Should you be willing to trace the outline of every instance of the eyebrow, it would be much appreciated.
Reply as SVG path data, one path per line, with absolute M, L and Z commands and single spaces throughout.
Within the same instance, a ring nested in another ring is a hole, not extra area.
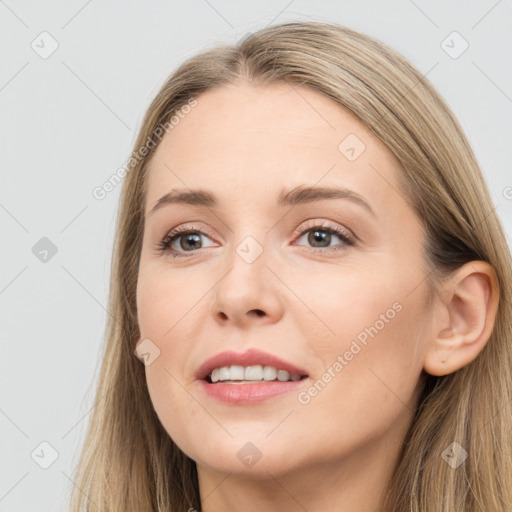
M 320 200 L 331 199 L 346 199 L 364 208 L 375 217 L 375 213 L 369 203 L 359 194 L 347 188 L 335 187 L 324 187 L 298 186 L 290 190 L 281 192 L 278 197 L 277 204 L 281 207 L 301 205 Z M 185 204 L 210 208 L 215 208 L 219 204 L 214 194 L 206 189 L 173 189 L 158 200 L 149 213 L 150 216 L 156 211 L 166 205 L 175 204 Z

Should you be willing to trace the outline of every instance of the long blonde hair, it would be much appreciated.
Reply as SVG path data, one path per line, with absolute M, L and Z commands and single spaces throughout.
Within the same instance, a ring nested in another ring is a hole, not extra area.
M 262 29 L 236 45 L 218 45 L 191 58 L 173 72 L 150 105 L 138 135 L 133 154 L 155 137 L 158 127 L 168 126 L 175 112 L 208 89 L 245 80 L 260 84 L 284 81 L 293 86 L 304 85 L 319 91 L 355 114 L 380 139 L 401 163 L 401 190 L 424 225 L 427 237 L 425 252 L 433 284 L 467 261 L 484 260 L 494 268 L 500 287 L 500 302 L 491 338 L 474 361 L 458 371 L 442 377 L 428 377 L 389 488 L 386 505 L 395 512 L 512 511 L 512 388 L 512 310 L 511 306 L 512 266 L 510 252 L 498 217 L 472 149 L 450 109 L 426 78 L 399 54 L 376 39 L 335 24 L 316 22 L 291 22 Z M 144 224 L 145 176 L 155 146 L 143 158 L 138 157 L 123 181 L 111 270 L 109 318 L 105 334 L 106 342 L 91 421 L 74 477 L 72 511 L 184 511 L 201 508 L 195 462 L 181 452 L 163 428 L 151 404 L 143 366 L 133 353 L 139 334 L 136 306 L 136 287 Z M 456 470 L 441 455 L 455 441 L 470 455 Z

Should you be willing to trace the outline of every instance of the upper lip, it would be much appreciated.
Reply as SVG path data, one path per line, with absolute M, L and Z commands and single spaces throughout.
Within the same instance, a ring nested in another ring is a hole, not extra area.
M 220 353 L 205 361 L 198 369 L 195 374 L 196 379 L 205 379 L 214 369 L 233 365 L 248 366 L 263 365 L 272 366 L 278 369 L 286 370 L 291 375 L 296 374 L 301 375 L 307 375 L 306 371 L 274 355 L 255 349 L 250 349 L 243 353 L 239 353 L 232 351 L 225 351 Z

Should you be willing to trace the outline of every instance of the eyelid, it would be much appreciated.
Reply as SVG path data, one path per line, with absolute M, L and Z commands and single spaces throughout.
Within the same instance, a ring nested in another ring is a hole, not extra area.
M 348 241 L 354 242 L 357 237 L 349 230 L 343 226 L 339 224 L 326 220 L 322 220 L 310 219 L 304 222 L 308 223 L 305 225 L 303 224 L 299 225 L 292 235 L 293 237 L 301 236 L 306 232 L 314 228 L 325 229 L 334 231 L 335 233 L 340 232 Z
M 178 235 L 184 235 L 190 232 L 197 232 L 201 234 L 206 236 L 214 241 L 216 237 L 212 233 L 208 228 L 203 226 L 199 228 L 197 224 L 186 223 L 188 224 L 179 225 L 167 231 L 161 240 L 165 241 L 166 240 L 177 236 Z

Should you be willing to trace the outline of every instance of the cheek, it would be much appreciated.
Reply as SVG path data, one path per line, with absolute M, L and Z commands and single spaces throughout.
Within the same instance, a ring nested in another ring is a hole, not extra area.
M 320 354 L 341 353 L 349 348 L 350 342 L 357 339 L 363 345 L 367 341 L 387 330 L 389 325 L 395 324 L 403 307 L 400 300 L 405 294 L 398 284 L 389 278 L 390 271 L 372 272 L 365 268 L 354 268 L 344 265 L 329 268 L 322 272 L 303 276 L 299 282 L 295 279 L 294 289 L 303 300 L 303 304 L 298 304 L 291 309 L 297 307 L 302 308 L 301 315 L 296 314 L 298 321 L 309 330 L 304 337 L 313 344 Z M 315 323 L 315 330 L 319 333 L 317 337 L 309 337 Z M 310 312 L 304 316 L 304 304 Z
M 156 413 L 165 429 L 172 438 L 179 441 L 180 448 L 188 451 L 189 429 L 192 422 L 204 423 L 205 419 L 204 411 L 192 397 L 193 369 L 189 360 L 197 361 L 202 357 L 196 346 L 195 341 L 201 339 L 201 322 L 197 317 L 197 312 L 201 307 L 201 299 L 206 300 L 205 295 L 212 285 L 198 279 L 197 283 L 204 282 L 202 286 L 190 286 L 190 280 L 180 280 L 176 273 L 166 275 L 166 271 L 151 272 L 145 269 L 139 276 L 137 296 L 138 317 L 142 338 L 151 340 L 158 348 L 159 354 L 145 369 L 149 394 Z M 191 442 L 190 449 L 194 448 Z
M 175 370 L 169 370 L 166 365 L 158 364 L 156 360 L 152 365 L 146 368 L 146 378 L 149 394 L 153 408 L 161 424 L 169 436 L 185 454 L 194 459 L 200 455 L 202 450 L 198 448 L 198 439 L 203 438 L 208 432 L 212 432 L 217 426 L 213 421 L 209 421 L 211 418 L 193 397 L 184 384 L 180 382 L 180 377 Z M 161 361 L 168 359 L 166 354 L 162 353 Z
M 205 299 L 205 295 L 211 287 L 206 280 L 202 280 L 198 275 L 196 281 L 193 276 L 187 275 L 186 279 L 176 272 L 166 272 L 161 270 L 155 271 L 147 270 L 139 276 L 137 288 L 137 300 L 138 318 L 143 337 L 149 337 L 153 336 L 158 339 L 169 339 L 172 335 L 172 331 L 181 329 L 181 323 L 189 315 L 196 304 Z
M 327 412 L 336 409 L 342 417 L 348 417 L 370 432 L 372 425 L 390 426 L 397 416 L 414 409 L 423 363 L 423 349 L 428 339 L 428 313 L 425 309 L 425 285 L 415 287 L 414 283 L 421 282 L 421 277 L 414 268 L 388 269 L 385 273 L 382 266 L 381 273 L 348 269 L 332 274 L 329 280 L 329 293 L 318 293 L 318 283 L 312 281 L 304 281 L 311 310 L 315 311 L 329 330 L 323 329 L 323 334 L 313 341 L 318 363 L 315 368 L 316 383 L 303 398 L 315 415 L 322 415 L 335 428 L 336 419 Z
M 320 347 L 323 365 L 307 393 L 302 396 L 302 403 L 308 402 L 306 407 L 316 417 L 321 417 L 335 430 L 340 418 L 350 418 L 353 440 L 377 436 L 396 425 L 405 425 L 416 405 L 423 363 L 423 346 L 426 340 L 425 312 L 419 293 L 408 296 L 388 292 L 379 295 L 360 297 L 359 308 L 353 305 L 332 319 L 332 325 L 338 336 L 327 339 Z
M 308 441 L 309 449 L 320 457 L 335 457 L 374 443 L 379 446 L 382 439 L 391 436 L 389 443 L 403 438 L 410 424 L 418 396 L 421 361 L 415 356 L 414 339 L 410 335 L 407 305 L 377 332 L 372 329 L 375 321 L 372 315 L 367 317 L 372 321 L 366 324 L 368 335 L 364 344 L 357 338 L 339 337 L 329 352 L 325 349 L 323 355 L 325 365 L 306 390 L 298 398 L 295 419 L 298 429 Z M 314 422 L 315 436 L 310 435 Z M 389 448 L 392 444 L 385 443 Z

